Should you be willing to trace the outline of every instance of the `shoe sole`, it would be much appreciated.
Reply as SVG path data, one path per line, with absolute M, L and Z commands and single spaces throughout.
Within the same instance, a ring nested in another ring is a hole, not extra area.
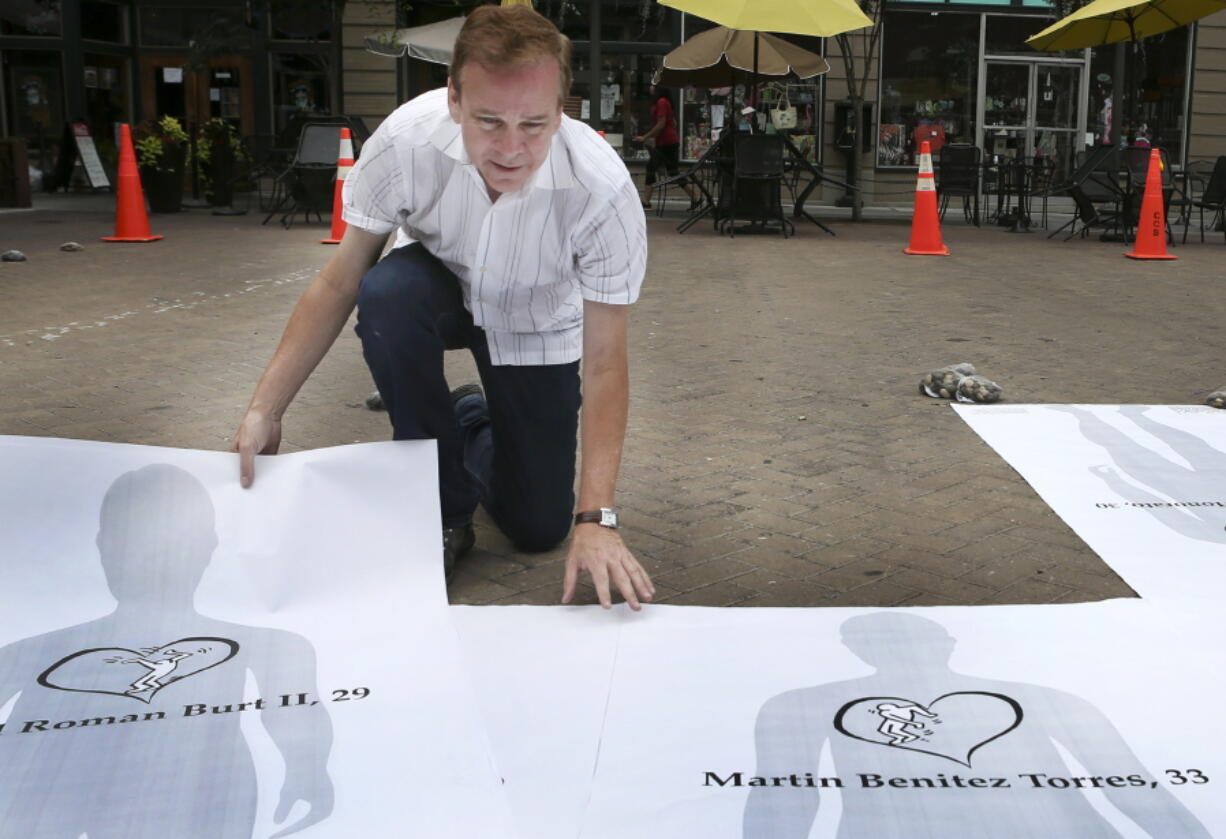
M 479 396 L 484 398 L 483 390 L 479 384 L 473 383 L 469 383 L 458 387 L 451 391 L 450 395 L 453 406 L 463 399 L 472 396 Z

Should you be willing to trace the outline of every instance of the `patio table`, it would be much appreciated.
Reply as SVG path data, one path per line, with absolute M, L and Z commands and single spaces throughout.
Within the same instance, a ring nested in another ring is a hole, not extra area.
M 728 131 L 722 134 L 693 165 L 677 179 L 687 178 L 699 188 L 703 198 L 678 227 L 678 232 L 684 232 L 700 220 L 709 216 L 718 224 L 726 216 L 735 164 L 732 148 L 732 138 L 736 132 Z M 843 189 L 859 189 L 828 175 L 819 167 L 807 159 L 786 132 L 780 132 L 786 154 L 785 168 L 789 175 L 788 187 L 792 195 L 792 212 L 794 218 L 804 218 L 831 234 L 836 234 L 805 209 L 805 203 L 817 187 L 824 182 Z M 742 197 L 764 194 L 768 191 L 751 188 L 742 191 Z M 802 186 L 800 181 L 807 177 Z
M 1010 158 L 996 161 L 985 161 L 982 166 L 984 184 L 994 184 L 997 198 L 996 212 L 992 217 L 998 225 L 1008 227 L 1007 233 L 1031 233 L 1030 202 L 1039 168 L 1035 160 L 1028 158 Z

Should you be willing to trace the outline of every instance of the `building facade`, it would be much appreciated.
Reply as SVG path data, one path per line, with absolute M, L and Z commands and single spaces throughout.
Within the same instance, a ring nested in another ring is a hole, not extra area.
M 115 125 L 171 115 L 190 125 L 221 117 L 243 134 L 280 147 L 293 144 L 287 133 L 310 115 L 339 114 L 361 117 L 372 130 L 401 100 L 445 82 L 445 66 L 372 54 L 363 49 L 367 34 L 449 18 L 473 6 L 474 2 L 366 0 L 326 3 L 243 0 L 4 0 L 0 5 L 0 135 L 25 138 L 33 167 L 50 172 L 59 154 L 66 122 L 86 123 L 106 165 L 113 165 Z M 1047 1 L 891 0 L 883 11 L 881 40 L 869 67 L 861 182 L 868 203 L 900 202 L 912 181 L 919 144 L 974 143 L 988 155 L 1045 155 L 1066 171 L 1085 146 L 1121 141 L 1110 136 L 1113 109 L 1124 108 L 1127 134 L 1164 147 L 1178 165 L 1226 154 L 1226 12 L 1119 51 L 1114 48 L 1038 54 L 1023 42 L 1054 19 Z M 599 129 L 633 168 L 647 158 L 647 150 L 632 140 L 649 128 L 650 80 L 664 53 L 712 24 L 647 0 L 537 0 L 536 9 L 555 21 L 574 42 L 574 88 L 568 111 Z M 783 36 L 827 58 L 832 72 L 811 82 L 766 85 L 758 94 L 762 111 L 784 106 L 796 110 L 792 141 L 807 157 L 837 173 L 844 168 L 846 72 L 837 40 Z M 671 92 L 678 118 L 683 159 L 695 159 L 724 131 L 731 129 L 751 91 L 738 86 L 713 90 L 688 88 Z M 1111 100 L 1121 70 L 1126 94 L 1119 105 Z M 863 49 L 863 38 L 852 35 L 852 48 Z M 826 190 L 824 200 L 839 198 L 838 190 Z

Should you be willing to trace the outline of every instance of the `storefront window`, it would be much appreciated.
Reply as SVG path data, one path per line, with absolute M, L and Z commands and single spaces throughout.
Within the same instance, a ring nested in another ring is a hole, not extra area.
M 306 117 L 331 114 L 331 96 L 329 62 L 327 56 L 322 55 L 277 53 L 273 58 L 273 88 L 276 129 L 278 135 L 292 134 L 295 140 L 298 134 L 292 128 Z
M 1027 16 L 1014 16 L 988 13 L 985 17 L 985 55 L 1019 55 L 1028 58 L 1034 58 L 1042 56 L 1062 56 L 1079 53 L 1081 51 L 1061 51 L 1040 53 L 1025 43 L 1026 39 L 1040 32 L 1054 21 L 1049 17 Z
M 147 7 L 140 10 L 140 43 L 146 46 L 164 46 L 187 47 L 194 40 L 199 41 L 203 38 L 235 41 L 250 32 L 244 21 L 241 10 L 174 7 Z
M 130 122 L 131 106 L 129 75 L 129 60 L 116 55 L 85 53 L 85 96 L 86 122 L 104 162 L 114 157 L 114 144 L 115 124 Z
M 62 17 L 60 0 L 43 0 L 39 2 L 0 3 L 0 34 L 5 35 L 55 37 L 62 37 Z
M 1172 163 L 1182 163 L 1186 121 L 1186 73 L 1190 32 L 1185 28 L 1140 40 L 1135 55 L 1130 44 L 1124 44 L 1126 55 L 1124 91 L 1137 90 L 1134 95 L 1125 94 L 1120 121 L 1124 135 L 1122 146 L 1137 139 L 1165 149 Z M 1091 57 L 1087 131 L 1095 145 L 1113 143 L 1110 127 L 1116 105 L 1113 101 L 1113 80 L 1116 46 L 1093 48 Z
M 186 18 L 192 10 L 177 8 L 142 8 L 140 12 L 140 41 L 145 46 L 187 46 L 187 31 Z
M 598 0 L 600 4 L 600 37 L 603 42 L 638 42 L 671 43 L 673 39 L 671 24 L 672 11 L 654 0 Z M 535 9 L 554 22 L 564 34 L 576 41 L 589 41 L 591 37 L 591 23 L 589 3 L 572 0 L 536 0 Z
M 3 61 L 3 77 L 6 83 L 5 100 L 9 131 L 12 136 L 23 138 L 27 141 L 30 165 L 37 170 L 48 173 L 52 171 L 64 127 L 62 62 L 59 52 L 43 51 L 0 50 Z
M 703 154 L 719 136 L 731 118 L 730 104 L 731 90 L 727 88 L 712 89 L 691 87 L 684 87 L 682 97 L 683 101 L 681 134 L 682 140 L 682 157 L 687 160 L 695 160 Z
M 1110 145 L 1117 142 L 1119 138 L 1112 138 L 1112 127 L 1115 105 L 1113 101 L 1114 75 L 1114 47 L 1095 49 L 1091 50 L 1090 81 L 1088 97 L 1087 139 L 1092 139 L 1093 145 Z
M 91 40 L 122 44 L 127 42 L 125 9 L 116 4 L 99 0 L 81 0 L 81 15 L 82 37 Z
M 878 167 L 915 166 L 920 141 L 928 140 L 935 154 L 947 142 L 973 143 L 977 140 L 975 120 L 979 55 L 978 51 L 980 15 L 974 14 L 887 11 L 883 22 L 882 69 L 879 90 Z
M 103 161 L 113 164 L 117 158 L 114 138 L 116 123 L 130 122 L 130 106 L 129 59 L 110 55 L 85 53 L 83 57 L 84 63 L 84 87 L 87 123 Z
M 327 41 L 331 39 L 333 20 L 330 4 L 323 3 L 316 6 L 295 6 L 280 9 L 274 8 L 271 17 L 272 29 L 271 38 L 279 40 Z
M 650 127 L 650 110 L 653 103 L 648 90 L 658 60 L 658 56 L 642 56 L 635 54 L 608 54 L 603 57 L 600 88 L 595 98 L 591 94 L 590 73 L 587 68 L 588 56 L 576 50 L 572 94 L 581 99 L 581 118 L 586 121 L 592 108 L 596 109 L 596 128 L 605 132 L 605 139 L 628 161 L 647 160 L 648 154 L 645 146 L 633 143 L 632 138 L 646 132 Z M 677 101 L 674 93 L 672 99 L 676 109 Z

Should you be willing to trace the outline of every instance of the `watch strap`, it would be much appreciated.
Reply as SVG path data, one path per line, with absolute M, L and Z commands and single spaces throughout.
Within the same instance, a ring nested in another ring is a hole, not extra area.
M 592 523 L 613 529 L 617 529 L 617 517 L 615 512 L 609 508 L 602 508 L 597 510 L 585 511 L 577 512 L 574 517 L 574 524 Z

